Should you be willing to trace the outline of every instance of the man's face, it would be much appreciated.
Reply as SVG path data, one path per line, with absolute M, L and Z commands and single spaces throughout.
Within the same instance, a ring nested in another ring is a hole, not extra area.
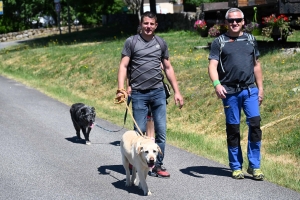
M 156 22 L 154 18 L 144 17 L 142 23 L 141 21 L 142 33 L 148 35 L 153 35 L 155 30 L 156 29 L 158 24 Z
M 228 14 L 228 19 L 226 19 L 226 22 L 228 26 L 229 30 L 229 32 L 234 33 L 239 33 L 241 31 L 244 24 L 244 19 L 242 17 L 242 13 L 240 12 L 232 12 Z

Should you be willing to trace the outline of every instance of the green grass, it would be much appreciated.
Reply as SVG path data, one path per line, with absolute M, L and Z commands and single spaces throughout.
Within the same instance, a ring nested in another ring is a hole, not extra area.
M 117 86 L 117 74 L 123 45 L 125 40 L 129 35 L 125 31 L 115 27 L 111 28 L 105 27 L 75 33 L 42 38 L 27 42 L 20 46 L 0 51 L 0 74 L 17 80 L 36 88 L 53 97 L 69 105 L 75 102 L 82 102 L 94 106 L 97 112 L 97 116 L 122 126 L 125 106 L 113 103 Z M 171 62 L 175 70 L 181 92 L 184 97 L 185 103 L 184 107 L 180 110 L 175 106 L 171 96 L 168 108 L 168 118 L 167 143 L 191 152 L 214 160 L 226 165 L 228 165 L 225 126 L 225 119 L 221 101 L 216 96 L 207 72 L 209 49 L 195 49 L 194 46 L 206 46 L 207 42 L 211 42 L 213 38 L 201 38 L 195 32 L 183 31 L 172 31 L 165 33 L 157 33 L 168 42 Z M 265 98 L 261 107 L 263 138 L 262 155 L 262 168 L 267 180 L 300 192 L 300 172 L 299 168 L 300 160 L 299 148 L 300 94 L 291 90 L 300 85 L 300 54 L 296 53 L 288 55 L 282 53 L 281 48 L 287 45 L 275 44 L 271 41 L 264 43 L 263 38 L 259 36 L 259 43 L 262 55 L 260 59 L 263 66 Z M 241 128 L 243 152 L 246 153 L 247 133 L 247 127 L 244 123 L 246 118 L 243 114 Z M 295 34 L 288 38 L 288 45 L 295 47 L 300 39 L 300 33 L 295 31 Z M 132 121 L 129 116 L 126 127 L 132 129 Z M 243 167 L 247 168 L 247 162 Z

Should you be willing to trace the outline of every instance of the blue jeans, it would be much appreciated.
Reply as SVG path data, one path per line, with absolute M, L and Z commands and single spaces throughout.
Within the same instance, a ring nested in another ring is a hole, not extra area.
M 224 110 L 226 117 L 226 125 L 227 139 L 228 149 L 229 165 L 232 170 L 242 169 L 243 159 L 242 152 L 240 144 L 240 126 L 241 110 L 242 108 L 246 116 L 246 122 L 249 128 L 248 133 L 248 138 L 247 155 L 249 162 L 249 166 L 252 168 L 260 168 L 260 164 L 261 156 L 260 158 L 261 140 L 260 117 L 258 94 L 258 88 L 249 88 L 233 94 L 227 94 L 225 99 L 223 99 Z
M 131 95 L 132 100 L 132 104 L 133 116 L 136 122 L 142 133 L 146 132 L 147 119 L 147 115 L 149 107 L 151 108 L 154 123 L 155 131 L 155 141 L 160 148 L 163 154 L 158 154 L 157 161 L 156 165 L 158 166 L 163 165 L 163 161 L 165 149 L 166 139 L 166 97 L 165 92 L 163 87 L 160 88 L 147 90 L 132 90 Z M 138 130 L 135 124 L 133 129 L 138 132 Z

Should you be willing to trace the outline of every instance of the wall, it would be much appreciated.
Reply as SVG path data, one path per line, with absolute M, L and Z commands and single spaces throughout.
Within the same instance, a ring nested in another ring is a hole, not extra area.
M 31 29 L 27 30 L 18 32 L 13 32 L 4 34 L 0 34 L 0 42 L 4 42 L 16 40 L 22 40 L 32 38 L 43 37 L 43 36 L 59 34 L 61 33 L 57 27 L 54 28 L 49 28 Z M 71 28 L 71 32 L 83 30 L 83 27 L 81 26 L 72 26 Z M 64 33 L 68 33 L 69 30 L 68 27 L 61 27 L 61 32 Z

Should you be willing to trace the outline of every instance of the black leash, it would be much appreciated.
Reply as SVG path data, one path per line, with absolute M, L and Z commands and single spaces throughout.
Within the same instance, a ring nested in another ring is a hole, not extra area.
M 128 96 L 127 101 L 127 105 L 126 110 L 124 116 L 124 123 L 122 128 L 118 130 L 109 130 L 95 123 L 93 124 L 96 126 L 106 131 L 111 132 L 118 132 L 124 129 L 124 127 L 126 123 L 128 108 L 129 105 L 131 101 L 131 96 Z

